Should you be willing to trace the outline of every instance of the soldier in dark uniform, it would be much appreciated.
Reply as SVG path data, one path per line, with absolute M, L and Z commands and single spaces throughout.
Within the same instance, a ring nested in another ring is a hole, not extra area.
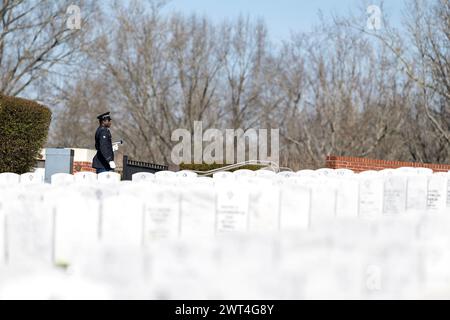
M 96 169 L 97 173 L 98 174 L 103 172 L 112 171 L 116 168 L 114 161 L 114 155 L 112 143 L 112 137 L 109 129 L 111 126 L 111 122 L 110 111 L 100 115 L 96 118 L 99 120 L 99 126 L 96 131 L 95 136 L 95 147 L 97 152 L 93 160 L 92 167 Z

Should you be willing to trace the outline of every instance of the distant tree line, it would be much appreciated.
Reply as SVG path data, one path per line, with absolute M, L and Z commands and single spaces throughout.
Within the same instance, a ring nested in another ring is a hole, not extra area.
M 126 153 L 135 158 L 158 163 L 169 163 L 172 146 L 171 132 L 179 127 L 193 131 L 193 121 L 203 121 L 204 130 L 211 128 L 280 128 L 280 164 L 296 169 L 322 167 L 328 154 L 438 163 L 450 163 L 450 2 L 443 0 L 408 0 L 402 30 L 396 30 L 384 18 L 381 30 L 367 30 L 365 10 L 358 16 L 321 18 L 315 30 L 295 33 L 280 45 L 273 44 L 264 21 L 243 17 L 230 21 L 213 23 L 206 17 L 164 12 L 164 2 L 117 1 L 107 7 L 88 1 L 81 2 L 83 17 L 81 30 L 67 30 L 64 25 L 65 10 L 71 1 L 0 1 L 0 93 L 33 97 L 52 107 L 54 115 L 49 145 L 92 148 L 97 114 L 109 110 L 113 113 L 114 135 L 126 140 Z

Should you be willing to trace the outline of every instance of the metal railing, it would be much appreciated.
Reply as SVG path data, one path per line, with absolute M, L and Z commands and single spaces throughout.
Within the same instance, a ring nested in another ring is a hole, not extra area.
M 191 170 L 196 173 L 200 176 L 210 176 L 217 172 L 224 171 L 226 171 L 236 169 L 249 165 L 263 165 L 262 169 L 266 169 L 274 171 L 276 173 L 280 172 L 281 170 L 286 171 L 293 171 L 289 168 L 281 167 L 276 163 L 272 161 L 264 160 L 250 160 L 238 163 L 229 165 L 222 167 L 206 171 L 199 171 Z

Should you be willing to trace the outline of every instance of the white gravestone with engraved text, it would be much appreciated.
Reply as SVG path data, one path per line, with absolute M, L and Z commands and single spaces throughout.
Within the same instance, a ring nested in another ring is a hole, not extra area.
M 145 172 L 140 172 L 132 175 L 132 181 L 135 182 L 149 182 L 154 180 L 155 179 L 155 175 L 153 173 Z
M 429 212 L 442 213 L 446 212 L 446 204 L 448 188 L 448 181 L 447 177 L 438 174 L 434 174 L 431 176 L 429 176 L 428 181 L 427 206 L 427 211 Z
M 181 193 L 181 212 L 180 231 L 182 237 L 213 237 L 215 234 L 216 208 L 216 190 L 209 185 L 201 184 L 197 184 L 194 182 L 191 186 L 184 188 Z
M 406 207 L 406 197 L 407 177 L 402 174 L 396 174 L 389 171 L 385 177 L 384 183 L 383 204 L 383 215 L 393 215 L 404 214 Z
M 231 233 L 236 232 L 244 232 L 248 231 L 248 223 L 249 217 L 248 213 L 249 207 L 249 196 L 248 185 L 244 183 L 235 184 L 222 185 L 217 187 L 217 213 L 216 211 L 217 219 L 217 234 Z
M 75 182 L 80 183 L 96 183 L 97 181 L 97 174 L 92 172 L 78 172 L 74 174 L 74 178 Z
M 145 211 L 144 222 L 144 244 L 149 245 L 160 240 L 169 239 L 174 239 L 178 238 L 180 231 L 180 194 L 176 188 L 164 187 L 166 188 L 154 188 L 147 190 L 148 194 L 144 204 Z
M 383 208 L 383 180 L 381 176 L 374 172 L 374 174 L 359 175 L 359 216 L 362 218 L 366 218 L 373 219 L 378 218 L 382 216 Z
M 427 199 L 428 179 L 427 175 L 421 174 L 412 174 L 407 176 L 407 189 L 406 208 L 407 212 L 414 213 L 423 213 L 426 211 L 427 203 Z

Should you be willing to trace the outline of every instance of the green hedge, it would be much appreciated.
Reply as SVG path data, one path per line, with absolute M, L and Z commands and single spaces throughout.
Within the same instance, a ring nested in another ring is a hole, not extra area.
M 30 100 L 19 98 L 0 95 L 0 172 L 12 172 L 20 174 L 30 171 L 34 166 L 40 150 L 46 142 L 51 119 L 51 112 L 48 108 Z
M 224 166 L 228 166 L 228 164 L 182 164 L 184 163 L 180 164 L 180 170 L 204 171 L 207 171 L 224 167 Z M 231 172 L 242 169 L 246 169 L 254 171 L 258 170 L 265 167 L 266 166 L 260 165 L 248 165 L 234 169 L 226 170 Z

